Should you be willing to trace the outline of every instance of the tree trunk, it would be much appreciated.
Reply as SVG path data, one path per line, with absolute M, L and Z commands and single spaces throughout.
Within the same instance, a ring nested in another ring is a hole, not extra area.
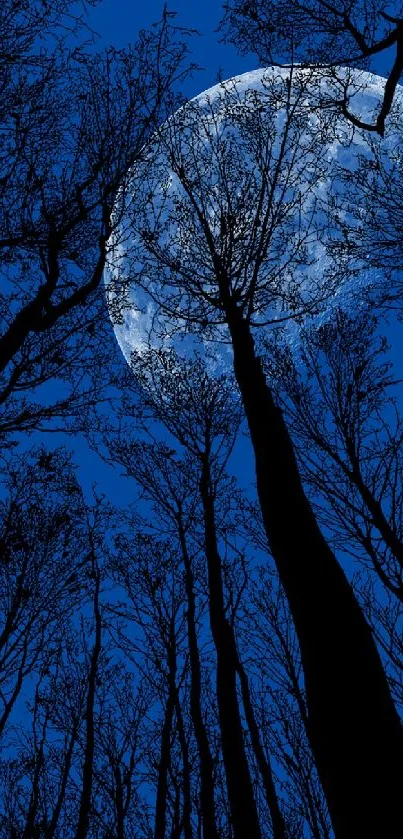
M 246 755 L 236 687 L 237 661 L 233 631 L 226 617 L 224 605 L 221 568 L 221 559 L 218 551 L 214 512 L 214 502 L 209 471 L 209 452 L 207 447 L 200 486 L 204 514 L 205 544 L 208 570 L 210 622 L 217 659 L 217 697 L 223 756 L 234 839 L 260 839 L 261 834 L 255 799 Z
M 94 713 L 97 680 L 102 641 L 102 620 L 99 605 L 100 581 L 100 573 L 94 561 L 93 566 L 93 572 L 95 576 L 94 604 L 95 636 L 94 644 L 91 656 L 85 717 L 86 732 L 82 784 L 78 822 L 74 839 L 86 839 L 89 828 L 92 793 L 95 746 Z
M 72 732 L 64 756 L 59 787 L 56 800 L 50 821 L 45 833 L 46 839 L 53 839 L 56 832 L 58 823 L 60 816 L 66 793 L 67 785 L 71 768 L 74 748 L 78 738 L 79 721 L 78 719 L 73 722 Z
M 255 455 L 258 494 L 269 545 L 290 606 L 299 642 L 305 679 L 308 713 L 308 734 L 336 834 L 339 838 L 394 836 L 403 816 L 401 800 L 401 775 L 403 763 L 403 750 L 401 726 L 371 631 L 360 609 L 350 585 L 320 530 L 302 486 L 292 444 L 280 410 L 276 407 L 257 356 L 249 326 L 234 307 L 227 315 L 233 345 L 235 373 L 242 397 Z
M 49 709 L 47 709 L 42 727 L 42 734 L 40 742 L 36 747 L 36 738 L 34 734 L 34 742 L 35 754 L 34 759 L 35 763 L 32 781 L 32 786 L 25 827 L 22 839 L 30 839 L 39 833 L 39 829 L 36 823 L 37 821 L 41 790 L 40 787 L 41 776 L 44 768 L 44 752 L 46 740 L 47 728 L 49 720 Z M 34 724 L 38 711 L 38 686 L 35 693 Z
M 125 833 L 125 824 L 124 795 L 123 788 L 122 773 L 119 765 L 117 764 L 114 768 L 114 780 L 115 784 L 114 795 L 114 800 L 116 819 L 116 839 L 125 839 L 124 835 Z
M 248 678 L 246 672 L 238 654 L 237 655 L 237 667 L 241 685 L 242 697 L 246 720 L 251 738 L 251 742 L 262 780 L 267 804 L 269 808 L 272 823 L 273 839 L 287 839 L 287 832 L 285 822 L 279 804 L 273 777 L 270 760 L 266 756 L 260 738 L 259 729 L 256 721 L 250 690 Z
M 185 569 L 185 584 L 187 599 L 187 628 L 191 678 L 190 695 L 190 711 L 196 739 L 200 764 L 200 772 L 201 790 L 200 794 L 203 830 L 203 839 L 219 839 L 215 819 L 214 784 L 214 767 L 207 734 L 203 719 L 201 705 L 201 671 L 196 629 L 194 583 L 191 561 L 187 549 L 184 530 L 180 519 L 178 523 L 179 535 Z
M 168 775 L 171 759 L 171 737 L 176 695 L 176 651 L 174 646 L 169 650 L 168 663 L 169 670 L 168 687 L 168 694 L 165 709 L 164 720 L 161 737 L 160 761 L 159 759 L 156 802 L 154 836 L 154 839 L 165 839 L 166 829 L 166 820 L 168 785 Z
M 183 798 L 182 823 L 184 839 L 192 839 L 192 823 L 191 819 L 192 815 L 191 784 L 191 776 L 189 754 L 189 750 L 188 746 L 180 701 L 179 692 L 176 688 L 176 699 L 175 703 L 177 726 L 178 737 L 181 748 L 183 767 L 183 777 L 182 790 Z

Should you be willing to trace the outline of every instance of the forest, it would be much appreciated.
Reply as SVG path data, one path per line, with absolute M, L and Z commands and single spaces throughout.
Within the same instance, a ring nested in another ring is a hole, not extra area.
M 253 55 L 261 69 L 224 81 L 189 102 L 186 81 L 198 72 L 191 45 L 197 33 L 165 6 L 154 26 L 139 31 L 130 45 L 100 47 L 90 14 L 103 0 L 2 0 L 0 10 L 0 839 L 390 839 L 402 835 L 403 697 L 403 405 L 402 391 L 403 145 L 403 6 L 365 0 L 224 0 L 218 36 L 242 55 Z

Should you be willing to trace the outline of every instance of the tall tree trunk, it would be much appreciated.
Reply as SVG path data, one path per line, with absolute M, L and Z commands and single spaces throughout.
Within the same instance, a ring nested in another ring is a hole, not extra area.
M 74 747 L 78 738 L 79 720 L 73 720 L 72 732 L 65 751 L 58 792 L 56 800 L 50 821 L 45 833 L 46 839 L 53 839 L 56 832 L 58 823 L 65 798 L 68 780 L 72 763 Z
M 247 674 L 237 652 L 237 668 L 240 680 L 242 697 L 246 720 L 250 734 L 252 747 L 262 780 L 266 799 L 272 821 L 273 839 L 287 839 L 287 832 L 285 822 L 279 805 L 272 772 L 270 761 L 266 756 L 260 738 L 259 729 L 256 721 Z
M 166 839 L 166 820 L 168 785 L 168 775 L 171 758 L 171 736 L 176 697 L 176 654 L 175 645 L 169 650 L 168 661 L 169 674 L 168 683 L 168 694 L 165 709 L 164 719 L 161 737 L 160 759 L 159 761 L 155 816 L 154 839 Z
M 124 798 L 122 774 L 120 766 L 117 764 L 113 769 L 115 787 L 114 792 L 114 800 L 116 819 L 116 839 L 124 839 L 125 829 L 125 819 Z
M 35 751 L 34 756 L 34 769 L 32 781 L 32 786 L 25 827 L 22 839 L 31 839 L 40 832 L 37 824 L 38 810 L 41 792 L 40 787 L 41 776 L 44 768 L 44 753 L 50 712 L 48 707 L 45 714 L 45 718 L 42 725 L 42 731 L 39 745 L 36 744 L 36 732 L 34 735 L 34 747 Z M 34 726 L 35 726 L 39 705 L 39 686 L 37 686 L 35 693 L 34 720 Z
M 210 622 L 217 659 L 217 697 L 223 757 L 234 839 L 260 839 L 261 834 L 255 799 L 246 755 L 236 687 L 237 659 L 232 628 L 225 615 L 220 555 L 218 551 L 214 510 L 214 499 L 211 484 L 209 461 L 209 444 L 206 440 L 206 454 L 204 458 L 200 488 L 204 512 L 205 544 L 208 570 Z
M 178 523 L 179 535 L 185 569 L 185 584 L 187 599 L 187 627 L 191 680 L 190 693 L 190 711 L 196 739 L 200 764 L 201 793 L 200 791 L 203 831 L 203 839 L 219 839 L 215 818 L 214 783 L 214 767 L 207 734 L 203 718 L 201 704 L 201 670 L 196 628 L 194 580 L 191 562 L 188 552 L 183 526 L 180 519 Z
M 176 700 L 175 705 L 178 737 L 181 748 L 183 765 L 183 782 L 182 786 L 183 800 L 183 805 L 181 825 L 181 833 L 183 828 L 184 839 L 192 839 L 192 824 L 191 820 L 192 812 L 191 787 L 191 776 L 189 755 L 189 751 L 183 718 L 182 709 L 180 702 L 179 690 L 176 687 Z
M 235 374 L 241 393 L 255 455 L 258 494 L 268 540 L 291 610 L 300 646 L 308 706 L 308 734 L 337 838 L 396 836 L 396 826 L 402 823 L 401 782 L 403 749 L 401 725 L 391 697 L 387 681 L 371 631 L 360 609 L 350 585 L 321 532 L 302 486 L 292 444 L 280 410 L 276 407 L 257 356 L 249 326 L 234 306 L 227 314 L 233 345 Z
M 93 780 L 95 746 L 94 711 L 99 660 L 101 652 L 102 636 L 102 619 L 99 604 L 100 582 L 100 573 L 95 561 L 93 559 L 93 572 L 95 579 L 94 602 L 95 637 L 94 644 L 91 656 L 86 707 L 84 722 L 86 731 L 84 757 L 82 785 L 78 822 L 74 839 L 86 839 L 89 828 Z

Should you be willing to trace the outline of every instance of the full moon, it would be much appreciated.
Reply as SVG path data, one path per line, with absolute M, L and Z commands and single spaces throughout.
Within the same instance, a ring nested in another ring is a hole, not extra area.
M 230 292 L 247 313 L 256 335 L 277 325 L 295 335 L 301 322 L 330 317 L 333 306 L 358 306 L 363 286 L 377 281 L 378 275 L 361 251 L 358 256 L 341 247 L 347 226 L 359 242 L 366 222 L 366 211 L 359 191 L 355 200 L 350 184 L 346 201 L 346 185 L 361 166 L 377 157 L 385 168 L 400 164 L 403 97 L 401 87 L 397 92 L 384 137 L 358 127 L 343 115 L 340 103 L 344 98 L 350 112 L 361 121 L 373 124 L 382 101 L 385 79 L 366 72 L 346 68 L 310 69 L 297 67 L 260 69 L 220 83 L 184 105 L 157 131 L 120 189 L 114 212 L 114 225 L 105 275 L 107 302 L 116 337 L 128 364 L 134 354 L 141 354 L 148 346 L 172 348 L 181 355 L 214 347 L 223 360 L 228 349 L 227 329 L 220 302 L 219 275 L 224 269 L 229 278 Z

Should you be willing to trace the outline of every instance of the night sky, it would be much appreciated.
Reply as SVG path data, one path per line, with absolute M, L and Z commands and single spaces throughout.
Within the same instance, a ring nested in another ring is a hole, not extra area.
M 219 78 L 225 79 L 259 68 L 259 62 L 255 55 L 240 55 L 234 46 L 220 42 L 221 34 L 217 31 L 222 13 L 222 6 L 213 0 L 207 0 L 202 3 L 191 0 L 178 0 L 174 6 L 168 6 L 169 11 L 175 11 L 176 15 L 172 22 L 179 27 L 194 29 L 199 32 L 189 38 L 189 60 L 201 67 L 180 87 L 180 93 L 189 99 L 216 84 Z M 150 0 L 146 3 L 138 3 L 131 0 L 105 0 L 96 7 L 88 11 L 88 26 L 99 35 L 93 48 L 101 50 L 109 45 L 119 48 L 136 41 L 139 31 L 150 27 L 162 17 L 164 4 L 157 0 Z M 50 446 L 63 445 L 74 452 L 74 459 L 78 466 L 80 480 L 88 497 L 92 497 L 92 488 L 95 483 L 99 491 L 105 493 L 113 503 L 125 504 L 129 496 L 132 501 L 133 481 L 122 476 L 119 468 L 107 465 L 96 453 L 89 448 L 82 436 L 73 437 L 52 432 L 49 436 L 46 432 L 33 437 L 39 442 L 45 438 Z M 245 489 L 254 481 L 253 459 L 248 437 L 244 433 L 240 438 L 231 461 L 233 470 Z M 382 53 L 374 58 L 371 68 L 374 72 L 387 75 L 388 65 L 388 53 Z M 111 353 L 115 355 L 115 363 L 126 365 L 110 325 Z M 391 345 L 395 344 L 394 360 L 399 362 L 399 352 L 395 340 L 397 333 L 392 325 L 391 330 Z M 27 447 L 31 446 L 33 440 L 32 436 L 26 440 Z

